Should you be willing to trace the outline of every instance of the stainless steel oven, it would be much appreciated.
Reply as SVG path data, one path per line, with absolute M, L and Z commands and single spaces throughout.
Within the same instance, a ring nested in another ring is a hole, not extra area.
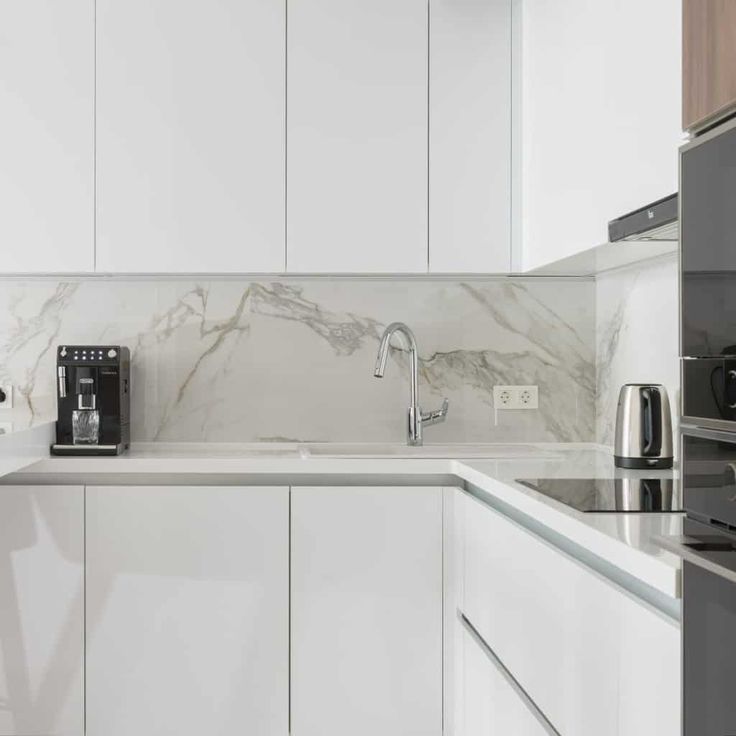
M 682 412 L 684 420 L 703 426 L 736 431 L 736 119 L 698 137 L 680 149 L 681 323 L 681 343 L 683 400 Z

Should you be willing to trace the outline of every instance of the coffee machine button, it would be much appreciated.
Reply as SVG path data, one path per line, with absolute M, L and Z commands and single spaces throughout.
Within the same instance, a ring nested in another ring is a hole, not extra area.
M 66 347 L 62 347 L 60 351 L 60 356 L 62 357 L 66 357 L 67 353 Z
M 117 355 L 117 351 L 113 348 L 112 347 L 109 351 L 108 349 L 107 356 L 110 358 L 115 358 Z

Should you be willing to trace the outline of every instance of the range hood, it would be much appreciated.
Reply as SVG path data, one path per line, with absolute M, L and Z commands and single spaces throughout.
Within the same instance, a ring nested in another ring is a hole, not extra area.
M 678 212 L 678 194 L 676 193 L 608 222 L 609 242 L 630 241 L 677 241 L 679 235 Z

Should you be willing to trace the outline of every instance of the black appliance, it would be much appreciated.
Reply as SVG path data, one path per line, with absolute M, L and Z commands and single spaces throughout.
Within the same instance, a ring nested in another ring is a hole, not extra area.
M 680 161 L 681 306 L 682 408 L 681 437 L 683 502 L 686 513 L 683 538 L 671 541 L 683 558 L 683 732 L 685 736 L 722 736 L 736 733 L 736 699 L 733 692 L 736 681 L 736 121 L 730 121 L 698 137 L 681 148 Z
M 609 242 L 628 241 L 678 241 L 678 194 L 675 193 L 608 222 Z
M 518 479 L 517 482 L 549 497 L 572 507 L 581 512 L 626 512 L 633 513 L 652 512 L 656 513 L 681 511 L 681 504 L 673 492 L 673 480 L 669 478 L 648 478 L 621 477 L 617 478 Z
M 57 405 L 56 442 L 50 447 L 53 455 L 117 455 L 129 448 L 130 436 L 130 352 L 127 347 L 115 345 L 99 346 L 60 346 L 57 350 Z

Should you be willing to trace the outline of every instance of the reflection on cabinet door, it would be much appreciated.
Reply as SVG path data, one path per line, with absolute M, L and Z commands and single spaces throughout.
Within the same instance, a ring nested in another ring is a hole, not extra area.
M 0 210 L 1 272 L 92 272 L 94 264 L 94 0 L 3 0 L 0 4 Z
M 442 729 L 442 489 L 415 487 L 323 487 L 292 489 L 291 591 L 292 732 L 297 736 L 440 736 Z
M 0 736 L 83 736 L 83 631 L 84 489 L 77 486 L 5 486 L 0 489 Z
M 87 487 L 87 598 L 86 621 L 87 669 L 87 736 L 175 735 L 180 736 L 284 736 L 288 731 L 288 488 L 274 487 Z
M 546 728 L 511 685 L 498 666 L 484 650 L 480 642 L 463 625 L 463 662 L 462 733 L 456 736 L 549 736 L 555 732 L 550 728 Z
M 97 269 L 106 272 L 276 272 L 284 270 L 284 237 L 285 3 L 268 0 L 97 0 Z
M 427 272 L 427 0 L 301 0 L 289 3 L 288 38 L 288 271 L 293 272 Z

